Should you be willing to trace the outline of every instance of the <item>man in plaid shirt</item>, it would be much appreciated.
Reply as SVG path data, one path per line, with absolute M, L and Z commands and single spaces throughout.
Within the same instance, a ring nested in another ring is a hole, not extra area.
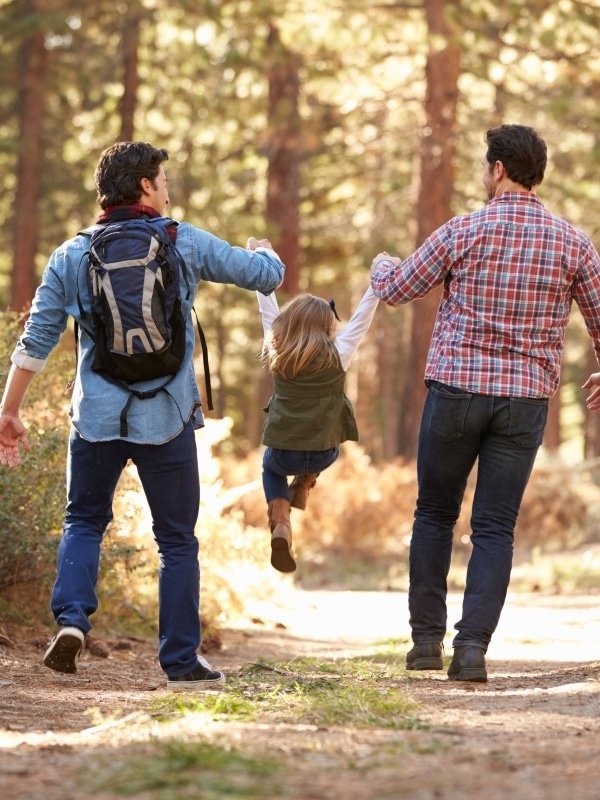
M 382 252 L 373 259 L 371 283 L 375 294 L 389 306 L 400 306 L 444 284 L 427 360 L 425 378 L 428 389 L 420 430 L 417 461 L 418 495 L 410 549 L 409 614 L 414 647 L 407 655 L 407 670 L 443 669 L 443 644 L 447 623 L 446 595 L 454 532 L 469 475 L 478 460 L 477 480 L 472 510 L 472 552 L 469 560 L 462 613 L 453 642 L 454 654 L 447 674 L 452 681 L 487 681 L 485 655 L 504 605 L 512 567 L 514 529 L 524 493 L 546 426 L 548 400 L 558 389 L 565 336 L 572 300 L 578 304 L 600 362 L 600 257 L 587 235 L 546 210 L 534 191 L 543 180 L 547 159 L 546 143 L 532 128 L 521 125 L 502 125 L 486 132 L 487 149 L 483 161 L 483 182 L 490 202 L 477 212 L 452 218 L 434 233 L 405 261 Z M 585 386 L 600 385 L 600 373 L 596 373 Z

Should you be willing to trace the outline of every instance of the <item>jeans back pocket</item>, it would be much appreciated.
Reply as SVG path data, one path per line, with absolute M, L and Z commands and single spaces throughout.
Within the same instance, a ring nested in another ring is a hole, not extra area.
M 532 398 L 510 398 L 509 413 L 508 434 L 518 446 L 525 448 L 537 447 L 541 446 L 547 421 L 548 409 L 548 400 Z
M 431 432 L 444 441 L 450 441 L 464 436 L 465 422 L 473 394 L 460 389 L 436 382 L 431 382 L 425 405 L 425 419 Z

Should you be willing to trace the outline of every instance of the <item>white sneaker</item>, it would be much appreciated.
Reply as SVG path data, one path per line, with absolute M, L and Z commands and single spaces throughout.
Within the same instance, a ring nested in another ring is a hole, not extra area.
M 52 640 L 44 656 L 43 662 L 45 666 L 58 672 L 72 674 L 77 672 L 77 663 L 82 651 L 85 639 L 85 634 L 79 629 L 74 627 L 66 626 L 61 628 Z

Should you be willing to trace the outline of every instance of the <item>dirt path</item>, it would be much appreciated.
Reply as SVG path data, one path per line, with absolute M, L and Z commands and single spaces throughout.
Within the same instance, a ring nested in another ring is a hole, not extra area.
M 417 715 L 428 727 L 407 731 L 316 728 L 308 726 L 215 723 L 198 731 L 185 728 L 185 735 L 210 736 L 243 744 L 245 739 L 289 758 L 289 780 L 281 800 L 354 800 L 365 799 L 458 800 L 481 798 L 488 800 L 591 800 L 600 799 L 600 780 L 597 776 L 600 745 L 600 597 L 550 597 L 511 595 L 488 657 L 488 684 L 449 684 L 444 673 L 408 673 L 403 689 L 418 705 Z M 152 643 L 114 637 L 98 643 L 98 654 L 88 653 L 77 676 L 59 676 L 40 666 L 46 637 L 29 631 L 12 629 L 6 632 L 11 640 L 0 645 L 0 797 L 4 800 L 66 800 L 95 797 L 111 800 L 116 794 L 87 794 L 81 776 L 97 752 L 168 734 L 167 727 L 148 729 L 148 707 L 165 688 Z M 407 648 L 406 597 L 399 593 L 305 592 L 285 590 L 277 607 L 257 603 L 237 629 L 224 632 L 223 650 L 209 656 L 213 664 L 234 675 L 247 664 L 259 660 L 285 662 L 302 655 L 330 659 L 372 655 L 391 639 L 399 662 Z M 458 598 L 450 598 L 450 620 L 459 615 Z M 392 745 L 399 758 L 384 757 Z

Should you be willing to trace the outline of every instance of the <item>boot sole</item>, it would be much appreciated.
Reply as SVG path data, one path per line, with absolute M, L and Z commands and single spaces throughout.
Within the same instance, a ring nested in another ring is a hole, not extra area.
M 448 679 L 452 681 L 488 682 L 487 671 L 483 668 L 463 668 L 458 673 L 452 674 L 448 674 Z
M 406 671 L 419 670 L 443 670 L 443 660 L 440 658 L 420 658 L 406 665 Z
M 292 556 L 286 539 L 282 537 L 274 537 L 271 543 L 271 565 L 277 570 L 281 572 L 288 573 L 292 572 L 296 570 L 296 564 Z
M 83 645 L 82 641 L 78 637 L 69 634 L 65 634 L 53 641 L 44 656 L 43 662 L 46 667 L 60 673 L 69 674 L 77 674 L 77 661 L 80 656 Z

